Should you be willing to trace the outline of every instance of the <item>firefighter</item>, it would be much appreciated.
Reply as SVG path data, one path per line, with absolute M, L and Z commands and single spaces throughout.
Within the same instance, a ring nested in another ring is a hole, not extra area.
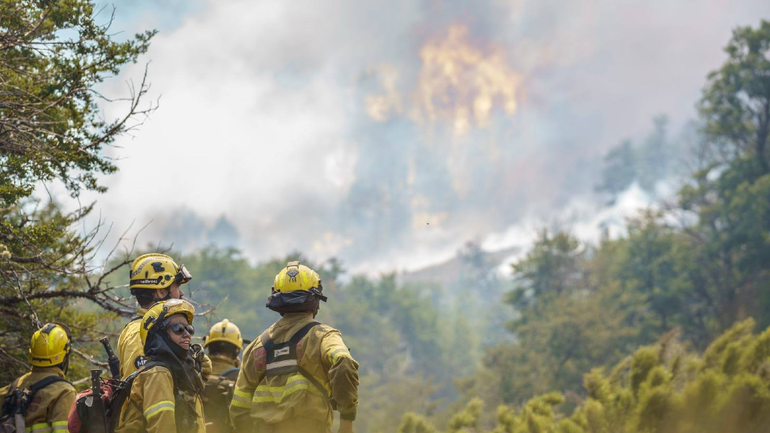
M 12 384 L 0 389 L 0 401 L 4 400 L 10 404 L 5 409 L 10 411 L 13 397 L 6 398 L 17 390 L 28 393 L 24 417 L 25 431 L 30 432 L 68 432 L 68 413 L 76 397 L 76 390 L 64 377 L 67 371 L 71 349 L 71 336 L 67 327 L 63 325 L 48 323 L 34 333 L 31 339 L 28 359 L 32 366 L 31 371 L 16 379 Z
M 195 308 L 187 301 L 176 299 L 158 302 L 145 313 L 140 323 L 140 338 L 144 345 L 144 351 L 147 361 L 137 373 L 133 380 L 130 395 L 123 404 L 115 433 L 141 432 L 188 433 L 205 433 L 205 427 L 201 397 L 203 382 L 195 370 L 190 354 L 191 341 L 195 330 L 192 325 Z
M 237 379 L 230 409 L 230 416 L 238 432 L 259 432 L 282 433 L 286 432 L 325 433 L 330 431 L 335 408 L 340 414 L 340 432 L 352 433 L 357 409 L 358 365 L 343 342 L 339 331 L 314 320 L 319 308 L 319 301 L 326 302 L 319 274 L 296 261 L 290 263 L 275 277 L 273 289 L 266 306 L 281 314 L 282 318 L 272 325 L 244 350 L 243 364 Z
M 217 375 L 239 367 L 240 363 L 238 356 L 243 346 L 243 342 L 240 330 L 235 324 L 231 323 L 228 319 L 224 320 L 213 325 L 205 341 L 204 346 L 208 351 L 208 355 L 212 362 L 212 373 Z
M 205 339 L 204 347 L 208 350 L 208 354 L 212 362 L 212 373 L 208 378 L 203 396 L 207 427 L 207 433 L 227 433 L 233 431 L 228 412 L 228 408 L 233 394 L 233 388 L 238 374 L 240 363 L 238 356 L 243 346 L 243 342 L 239 328 L 228 320 L 224 320 L 217 323 L 210 329 L 209 334 Z
M 163 254 L 153 253 L 140 256 L 133 261 L 130 271 L 130 279 L 129 283 L 131 294 L 135 296 L 139 307 L 136 311 L 136 315 L 132 318 L 121 333 L 118 340 L 118 357 L 120 361 L 121 378 L 125 378 L 139 369 L 145 362 L 142 343 L 139 334 L 139 326 L 141 318 L 152 305 L 161 300 L 178 299 L 183 299 L 184 294 L 180 287 L 192 279 L 191 275 L 184 265 L 178 266 L 172 258 Z M 202 373 L 205 379 L 211 371 L 211 362 L 205 355 L 202 360 Z M 198 349 L 201 345 L 195 345 Z
M 178 266 L 170 256 L 157 253 L 143 255 L 135 259 L 131 265 L 129 285 L 131 294 L 136 297 L 139 307 L 136 311 L 136 315 L 132 318 L 121 333 L 118 340 L 118 357 L 120 361 L 121 376 L 124 378 L 140 368 L 145 362 L 142 343 L 139 334 L 139 327 L 141 319 L 150 307 L 160 300 L 181 299 L 185 296 L 180 286 L 190 280 L 191 276 L 184 266 Z

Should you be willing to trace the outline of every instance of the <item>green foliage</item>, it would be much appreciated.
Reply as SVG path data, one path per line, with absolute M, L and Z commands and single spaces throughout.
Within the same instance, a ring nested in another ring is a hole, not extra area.
M 550 393 L 529 400 L 518 410 L 508 406 L 500 406 L 497 411 L 497 426 L 487 431 L 495 433 L 538 433 L 542 432 L 601 433 L 623 432 L 628 433 L 684 433 L 765 432 L 770 421 L 770 388 L 767 381 L 758 375 L 762 368 L 752 368 L 747 364 L 734 374 L 726 374 L 719 365 L 711 365 L 707 362 L 695 362 L 705 366 L 692 376 L 684 368 L 673 374 L 673 363 L 665 363 L 665 351 L 678 352 L 681 348 L 679 343 L 666 339 L 656 345 L 639 349 L 631 358 L 631 369 L 625 360 L 612 369 L 627 377 L 605 376 L 601 369 L 594 369 L 584 377 L 589 397 L 567 417 L 556 408 L 564 402 L 562 394 Z M 740 324 L 712 343 L 703 356 L 720 352 L 734 343 L 740 343 L 738 359 L 746 359 L 756 352 L 756 347 L 765 344 L 769 329 L 759 335 L 745 334 L 734 329 L 744 329 L 749 322 Z M 472 400 L 468 407 L 454 417 L 450 427 L 471 427 L 478 431 L 476 421 L 479 417 L 477 410 L 481 405 L 480 400 Z M 697 360 L 697 355 L 687 355 Z M 764 363 L 770 362 L 765 356 Z
M 466 406 L 463 410 L 456 414 L 450 419 L 448 433 L 460 433 L 477 431 L 479 419 L 483 406 L 483 401 L 479 398 L 473 398 Z
M 701 409 L 689 402 L 695 397 L 720 414 L 737 401 L 755 409 L 764 391 L 754 379 L 770 377 L 768 335 L 753 336 L 754 321 L 764 329 L 770 325 L 770 175 L 767 145 L 770 123 L 770 23 L 764 22 L 757 28 L 737 28 L 726 50 L 729 59 L 710 76 L 700 105 L 703 166 L 679 192 L 677 205 L 662 211 L 649 210 L 628 221 L 626 235 L 616 239 L 602 239 L 597 246 L 584 244 L 568 233 L 541 232 L 531 250 L 513 265 L 515 285 L 506 298 L 516 317 L 508 324 L 516 341 L 488 349 L 476 379 L 462 383 L 465 397 L 484 396 L 486 403 L 522 404 L 532 397 L 557 388 L 570 397 L 559 410 L 564 414 L 577 405 L 582 394 L 588 398 L 568 424 L 560 419 L 542 428 L 533 420 L 532 431 L 581 428 L 586 431 L 701 431 L 734 431 L 732 425 L 755 416 L 751 411 L 739 422 L 697 421 Z M 636 180 L 645 188 L 651 188 L 667 160 L 666 121 L 661 117 L 649 138 L 639 149 L 625 143 L 608 156 L 611 171 L 605 172 L 606 190 L 617 193 Z M 503 431 L 514 431 L 513 414 L 502 411 Z M 732 402 L 712 393 L 732 389 Z M 705 350 L 701 358 L 688 353 L 686 349 Z M 638 346 L 645 346 L 631 357 L 623 358 Z M 673 343 L 682 337 L 683 345 Z M 706 395 L 697 398 L 698 389 Z
M 131 88 L 124 117 L 109 121 L 100 117 L 103 110 L 96 102 L 110 102 L 97 92 L 96 87 L 147 50 L 154 30 L 120 41 L 115 40 L 109 29 L 110 17 L 99 12 L 89 0 L 46 1 L 24 0 L 1 0 L 0 5 L 0 181 L 0 314 L 0 383 L 6 383 L 28 368 L 26 353 L 30 335 L 42 322 L 61 321 L 77 330 L 75 347 L 90 352 L 96 335 L 111 330 L 104 327 L 119 314 L 128 312 L 103 279 L 113 270 L 100 268 L 92 262 L 98 230 L 81 234 L 74 228 L 90 211 L 92 206 L 80 207 L 72 213 L 63 212 L 57 203 L 42 203 L 31 197 L 35 187 L 54 181 L 60 181 L 73 197 L 84 189 L 105 191 L 97 181 L 98 175 L 112 173 L 117 169 L 103 151 L 119 135 L 134 128 L 154 108 L 138 109 L 140 100 L 147 90 L 146 82 Z M 78 375 L 86 371 L 85 356 L 73 355 L 71 372 Z
M 397 431 L 399 433 L 433 433 L 437 431 L 421 416 L 408 411 L 404 416 Z
M 97 22 L 98 12 L 89 0 L 57 1 L 32 1 L 4 0 L 0 8 L 0 26 L 4 30 L 0 44 L 0 85 L 3 101 L 0 111 L 0 206 L 11 205 L 28 196 L 38 182 L 59 179 L 74 196 L 83 188 L 103 191 L 96 181 L 96 173 L 113 173 L 117 168 L 101 154 L 101 149 L 112 142 L 116 136 L 132 127 L 130 118 L 137 113 L 134 105 L 127 116 L 112 122 L 101 119 L 95 87 L 109 76 L 116 75 L 124 64 L 134 62 L 138 55 L 146 51 L 155 32 L 149 31 L 122 42 L 115 41 L 109 31 L 109 17 L 102 14 L 103 25 Z

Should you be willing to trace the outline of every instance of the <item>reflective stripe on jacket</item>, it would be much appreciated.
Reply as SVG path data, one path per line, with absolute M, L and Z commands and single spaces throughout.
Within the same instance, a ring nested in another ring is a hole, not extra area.
M 37 392 L 28 407 L 25 419 L 26 433 L 40 433 L 65 432 L 69 429 L 67 422 L 69 411 L 76 397 L 76 392 L 73 386 L 67 382 L 54 382 Z M 57 367 L 32 367 L 31 371 L 22 376 L 15 381 L 17 389 L 29 388 L 38 381 L 50 376 L 64 377 L 62 370 Z M 0 389 L 0 402 L 10 391 L 10 385 Z
M 148 370 L 140 372 L 134 380 L 129 398 L 125 402 L 121 410 L 120 419 L 115 433 L 132 433 L 137 432 L 170 433 L 177 432 L 175 413 L 176 413 L 174 384 L 171 372 L 163 366 L 156 366 Z M 201 399 L 197 396 L 195 405 L 196 409 L 196 419 L 198 426 L 196 432 L 187 431 L 178 433 L 205 433 L 205 423 L 203 419 L 203 409 Z
M 297 345 L 297 358 L 301 366 L 325 387 L 327 395 L 323 395 L 310 381 L 299 372 L 265 377 L 266 365 L 266 356 L 260 337 L 252 342 L 245 350 L 230 409 L 230 415 L 238 432 L 258 431 L 264 429 L 284 430 L 281 426 L 288 423 L 296 424 L 305 422 L 316 427 L 307 431 L 317 431 L 317 426 L 325 426 L 324 430 L 328 430 L 332 423 L 333 414 L 327 399 L 330 393 L 335 400 L 342 418 L 354 420 L 358 403 L 358 364 L 351 356 L 338 330 L 325 325 L 316 325 Z M 288 340 L 305 325 L 313 321 L 312 315 L 304 313 L 288 313 L 268 329 L 271 340 L 281 343 Z

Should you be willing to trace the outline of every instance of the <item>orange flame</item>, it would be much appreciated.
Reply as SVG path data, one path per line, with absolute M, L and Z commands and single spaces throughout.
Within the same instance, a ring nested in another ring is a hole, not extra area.
M 467 26 L 456 24 L 450 27 L 446 39 L 427 43 L 421 50 L 422 68 L 420 73 L 418 95 L 420 112 L 431 121 L 446 119 L 451 121 L 456 135 L 465 135 L 474 124 L 481 129 L 489 124 L 491 114 L 495 105 L 501 106 L 507 115 L 513 115 L 517 108 L 516 96 L 521 77 L 507 65 L 501 49 L 495 49 L 487 55 L 467 41 L 468 31 Z

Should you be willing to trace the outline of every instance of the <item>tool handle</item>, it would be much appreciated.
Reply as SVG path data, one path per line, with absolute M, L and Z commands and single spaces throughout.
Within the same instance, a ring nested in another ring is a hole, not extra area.
M 103 337 L 99 340 L 102 344 L 104 346 L 105 350 L 107 353 L 109 358 L 111 358 L 116 357 L 110 344 L 109 341 L 108 337 L 104 336 L 106 337 Z
M 120 363 L 118 357 L 114 353 L 110 344 L 108 337 L 104 336 L 99 340 L 103 345 L 108 356 L 108 362 L 110 370 L 111 376 L 114 378 L 120 378 Z

